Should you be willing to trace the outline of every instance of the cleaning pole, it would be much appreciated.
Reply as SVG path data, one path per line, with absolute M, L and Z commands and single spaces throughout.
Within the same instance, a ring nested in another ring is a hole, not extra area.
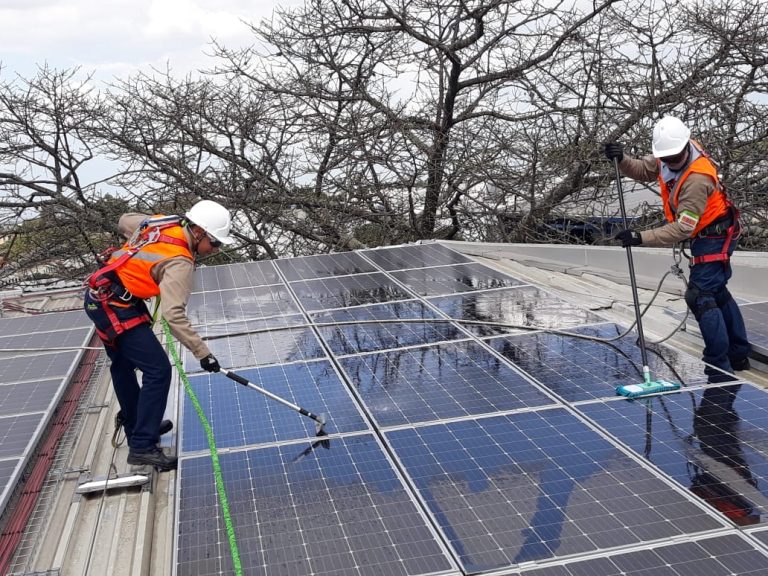
M 642 318 L 633 261 L 631 246 L 627 244 L 626 249 L 629 271 L 638 335 L 638 340 L 641 352 L 643 367 L 643 382 L 639 384 L 632 384 L 616 386 L 616 394 L 632 398 L 676 390 L 680 389 L 680 384 L 661 380 L 653 380 L 650 372 L 642 322 Z M 629 229 L 621 181 L 621 175 L 618 165 L 618 159 L 614 157 L 614 164 L 619 201 L 624 230 Z

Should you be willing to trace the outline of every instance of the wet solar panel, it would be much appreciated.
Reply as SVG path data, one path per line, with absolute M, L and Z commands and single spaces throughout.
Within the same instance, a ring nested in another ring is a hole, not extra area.
M 279 284 L 281 280 L 271 261 L 258 261 L 256 262 L 239 263 L 221 266 L 201 266 L 196 271 L 193 292 L 205 292 L 245 287 L 253 287 L 274 284 Z
M 193 325 L 213 325 L 228 322 L 252 319 L 260 319 L 299 313 L 299 310 L 287 288 L 281 285 L 273 286 L 247 287 L 229 290 L 196 293 L 191 295 L 187 308 L 187 316 Z
M 386 302 L 390 301 L 412 299 L 411 295 L 382 273 L 373 273 L 313 280 L 292 282 L 291 287 L 295 292 L 301 303 L 307 311 L 315 311 Z
M 302 280 L 370 272 L 377 271 L 375 267 L 358 253 L 352 252 L 340 253 L 276 260 L 276 264 L 288 281 Z
M 582 308 L 569 304 L 563 300 L 535 286 L 521 286 L 512 288 L 466 293 L 458 295 L 428 298 L 428 302 L 440 309 L 447 317 L 478 322 L 478 324 L 461 324 L 464 328 L 481 337 L 513 332 L 519 332 L 521 328 L 507 328 L 490 325 L 482 325 L 482 322 L 506 324 L 528 328 L 555 328 L 559 329 L 603 322 L 602 318 Z
M 191 376 L 189 382 L 212 428 L 217 446 L 225 448 L 315 437 L 315 422 L 268 398 L 257 391 L 243 386 L 220 374 Z M 345 386 L 328 361 L 318 361 L 253 369 L 239 370 L 238 374 L 260 387 L 316 414 L 329 415 L 325 431 L 331 433 L 362 431 L 368 428 Z M 186 400 L 184 406 L 184 420 L 182 432 L 182 451 L 191 452 L 208 448 L 206 433 L 191 402 Z
M 765 356 L 768 356 L 768 302 L 759 302 L 761 303 L 743 304 L 739 305 L 747 329 L 748 339 L 756 351 Z
M 404 284 L 415 293 L 422 296 L 430 296 L 459 293 L 521 285 L 521 281 L 478 263 L 473 263 L 461 265 L 445 266 L 392 272 L 392 276 Z
M 219 458 L 241 552 L 240 558 L 244 575 L 297 576 L 324 574 L 412 576 L 455 572 L 455 567 L 382 449 L 371 435 L 330 439 L 330 448 L 311 448 L 307 442 L 222 454 Z M 181 460 L 180 467 L 179 551 L 177 561 L 177 574 L 232 574 L 233 567 L 224 526 L 220 521 L 209 456 Z
M 391 431 L 385 434 L 447 541 L 451 544 L 466 573 L 473 573 L 501 569 L 525 563 L 666 539 L 720 528 L 720 523 L 598 435 L 562 408 Z
M 366 250 L 359 252 L 371 260 L 382 269 L 387 271 L 445 265 L 469 263 L 474 262 L 470 258 L 447 247 L 439 244 L 423 244 L 375 250 Z
M 744 527 L 768 521 L 768 392 L 746 384 L 710 387 L 681 393 L 653 397 L 639 401 L 605 402 L 581 405 L 578 409 L 631 449 L 660 468 L 684 488 L 699 497 L 736 524 Z

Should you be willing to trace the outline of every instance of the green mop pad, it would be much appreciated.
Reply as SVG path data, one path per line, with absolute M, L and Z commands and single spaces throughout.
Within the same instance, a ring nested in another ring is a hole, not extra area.
M 633 398 L 677 390 L 681 387 L 679 383 L 670 382 L 662 380 L 657 380 L 653 381 L 649 381 L 638 384 L 633 384 L 623 385 L 616 387 L 616 394 L 629 398 Z

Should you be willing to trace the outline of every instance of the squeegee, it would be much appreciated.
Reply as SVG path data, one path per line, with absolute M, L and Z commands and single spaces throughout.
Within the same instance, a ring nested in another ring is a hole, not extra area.
M 622 385 L 616 387 L 616 393 L 629 398 L 633 398 L 677 390 L 681 387 L 679 383 L 653 379 L 650 372 L 642 322 L 642 316 L 640 306 L 634 267 L 631 246 L 627 244 L 626 249 L 629 271 L 638 335 L 638 339 L 643 365 L 643 383 Z M 628 230 L 628 225 L 621 181 L 621 176 L 618 165 L 618 158 L 613 158 L 621 213 L 624 228 Z

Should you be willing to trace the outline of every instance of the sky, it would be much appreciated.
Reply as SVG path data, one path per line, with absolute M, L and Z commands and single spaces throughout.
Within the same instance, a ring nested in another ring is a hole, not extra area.
M 204 54 L 210 52 L 210 42 L 213 37 L 229 48 L 253 44 L 254 37 L 244 22 L 257 24 L 262 18 L 269 18 L 277 5 L 288 6 L 302 4 L 301 0 L 0 0 L 0 79 L 9 80 L 18 74 L 26 78 L 34 76 L 38 66 L 47 63 L 51 68 L 66 69 L 81 65 L 83 72 L 93 72 L 96 79 L 107 82 L 116 77 L 125 77 L 139 70 L 149 71 L 152 66 L 165 70 L 168 64 L 176 76 L 212 65 L 214 60 Z

